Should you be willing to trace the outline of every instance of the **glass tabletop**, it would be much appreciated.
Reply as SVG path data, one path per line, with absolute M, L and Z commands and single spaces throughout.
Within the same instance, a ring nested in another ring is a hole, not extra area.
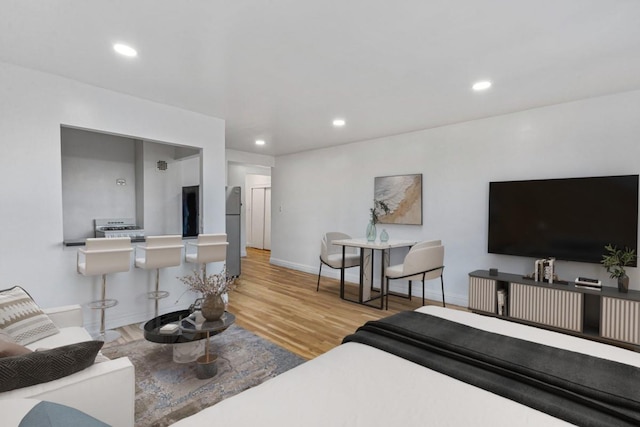
M 179 328 L 184 333 L 203 332 L 207 332 L 211 333 L 220 331 L 225 329 L 235 322 L 235 317 L 232 313 L 224 312 L 220 319 L 212 321 L 208 321 L 197 311 L 178 322 Z
M 170 344 L 185 343 L 205 339 L 209 336 L 215 335 L 224 331 L 235 322 L 235 315 L 229 312 L 225 312 L 220 320 L 212 321 L 207 321 L 197 312 L 192 313 L 188 310 L 182 310 L 161 315 L 145 323 L 144 328 L 144 335 L 145 339 L 152 342 Z

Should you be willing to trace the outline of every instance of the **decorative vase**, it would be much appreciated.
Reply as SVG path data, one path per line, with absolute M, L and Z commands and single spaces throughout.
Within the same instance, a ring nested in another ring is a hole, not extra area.
M 370 242 L 376 241 L 377 233 L 376 227 L 374 223 L 370 221 L 368 224 L 366 232 L 367 241 Z
M 209 295 L 204 298 L 201 305 L 201 312 L 203 317 L 208 321 L 219 320 L 224 313 L 225 309 L 225 304 L 221 296 L 222 295 Z
M 625 274 L 621 275 L 623 276 L 618 277 L 618 288 L 619 292 L 627 293 L 628 292 L 629 284 L 629 277 Z
M 383 242 L 387 242 L 389 240 L 389 236 L 385 229 L 383 229 L 380 235 L 380 241 Z

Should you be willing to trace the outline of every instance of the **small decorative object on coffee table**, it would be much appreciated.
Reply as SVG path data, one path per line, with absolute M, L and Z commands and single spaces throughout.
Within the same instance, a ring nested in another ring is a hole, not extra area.
M 222 295 L 234 289 L 236 282 L 236 278 L 228 275 L 225 265 L 219 274 L 206 275 L 204 268 L 200 272 L 195 271 L 190 275 L 178 278 L 186 284 L 190 291 L 202 293 L 202 299 L 196 300 L 196 305 L 199 305 L 202 315 L 206 320 L 211 321 L 217 320 L 224 314 L 225 306 Z

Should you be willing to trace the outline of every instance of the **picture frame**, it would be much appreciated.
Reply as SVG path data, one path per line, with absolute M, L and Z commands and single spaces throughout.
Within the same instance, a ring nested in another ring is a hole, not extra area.
M 401 175 L 374 177 L 374 200 L 383 202 L 390 208 L 388 213 L 381 212 L 378 218 L 380 223 L 385 224 L 393 224 L 422 225 L 423 220 L 422 207 L 422 174 L 409 174 L 405 175 Z

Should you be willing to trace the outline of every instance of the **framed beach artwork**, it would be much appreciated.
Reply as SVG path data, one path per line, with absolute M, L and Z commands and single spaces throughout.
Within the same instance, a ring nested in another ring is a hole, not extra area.
M 399 224 L 422 225 L 422 174 L 412 174 L 410 175 L 402 175 L 379 177 L 375 177 L 374 186 L 374 200 L 385 202 L 389 209 L 388 213 L 379 215 L 379 222 L 385 224 Z

